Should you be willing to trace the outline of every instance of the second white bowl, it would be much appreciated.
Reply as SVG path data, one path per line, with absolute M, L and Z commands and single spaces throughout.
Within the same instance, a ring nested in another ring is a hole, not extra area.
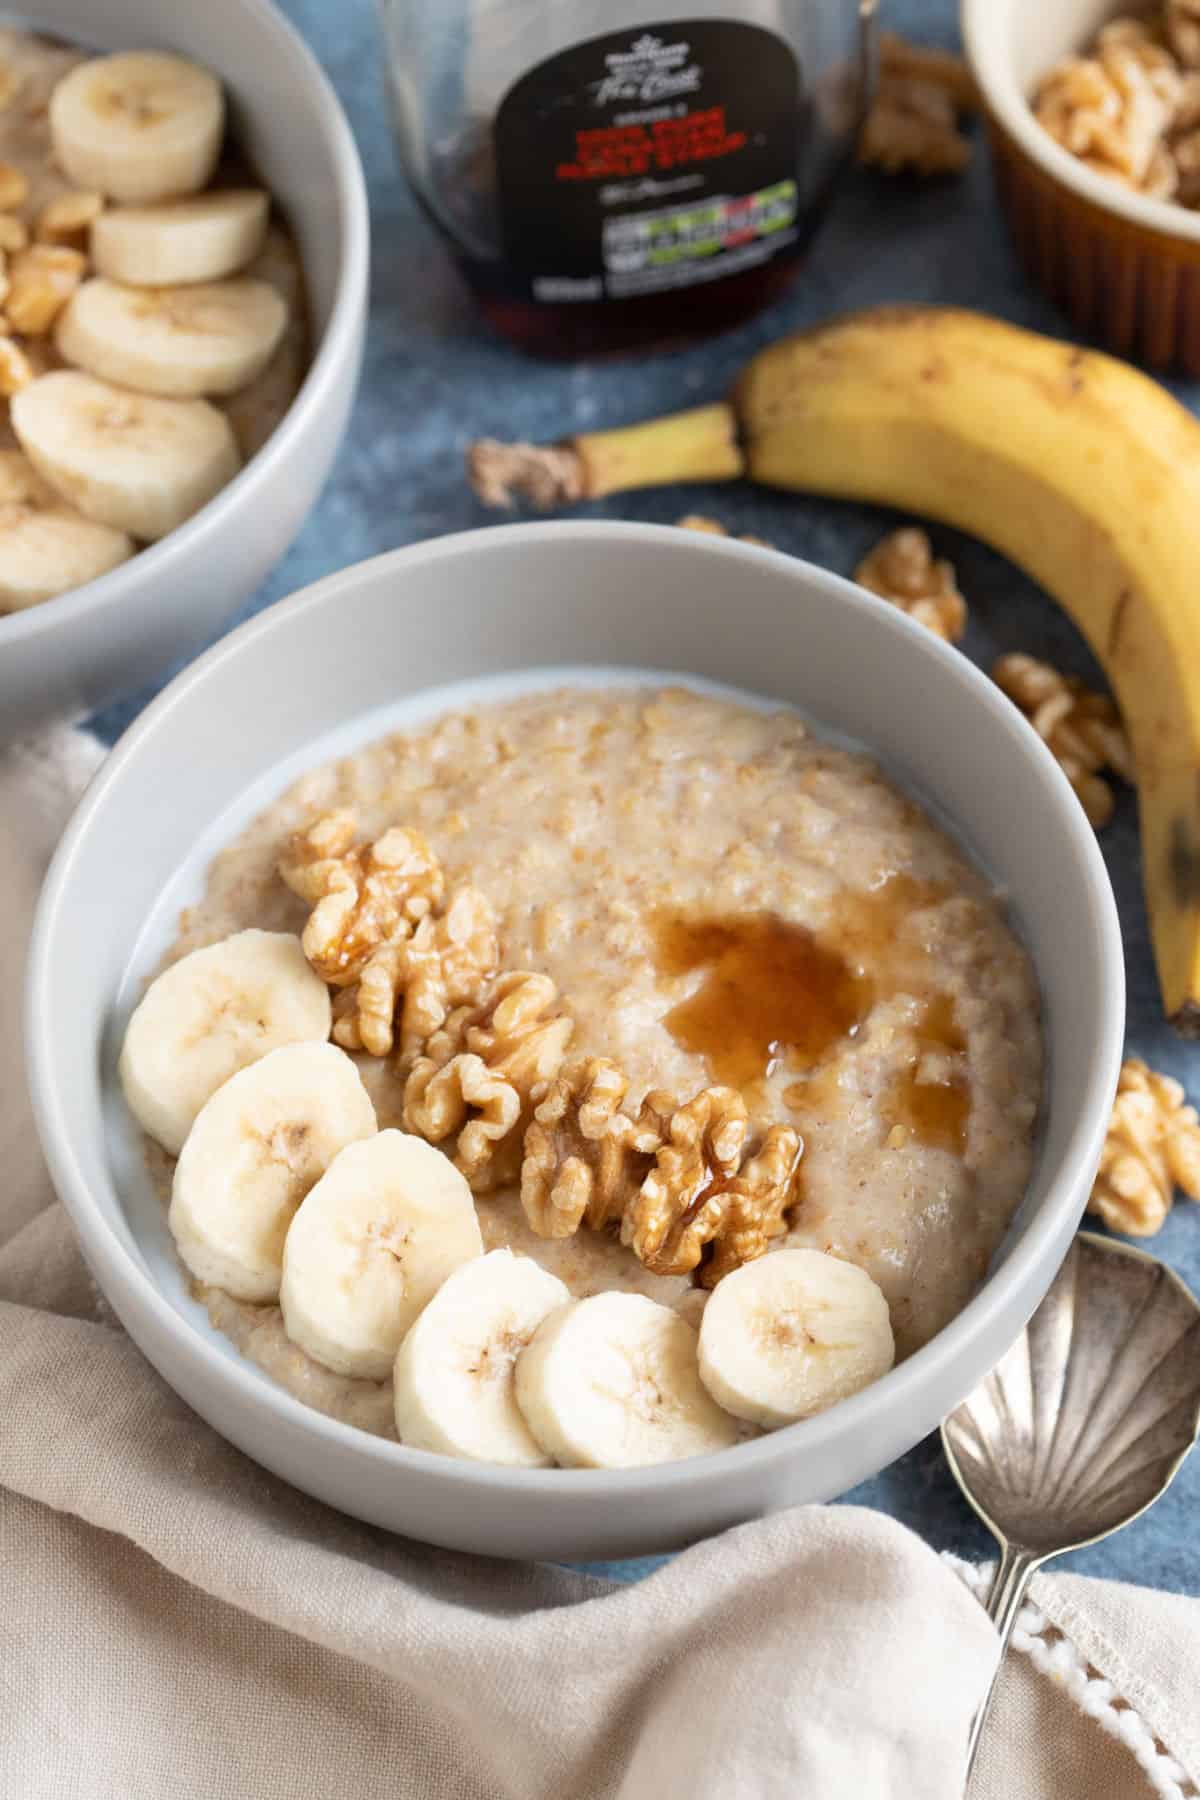
M 306 275 L 313 331 L 313 359 L 304 383 L 277 430 L 237 477 L 185 525 L 101 578 L 40 606 L 0 618 L 0 741 L 59 717 L 78 717 L 140 687 L 170 663 L 194 654 L 256 589 L 296 536 L 323 484 L 345 431 L 359 371 L 366 312 L 369 235 L 365 183 L 350 129 L 332 87 L 298 35 L 267 0 L 206 0 L 199 6 L 161 8 L 151 0 L 40 0 L 31 27 L 98 50 L 161 48 L 175 50 L 211 68 L 226 85 L 232 130 L 255 170 L 279 202 L 297 239 Z

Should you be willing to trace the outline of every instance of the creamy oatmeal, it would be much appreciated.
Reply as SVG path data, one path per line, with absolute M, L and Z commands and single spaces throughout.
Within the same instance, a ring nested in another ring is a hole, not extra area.
M 629 1078 L 628 1110 L 655 1088 L 686 1098 L 714 1081 L 741 1090 L 752 1136 L 779 1122 L 798 1128 L 804 1143 L 788 1230 L 772 1245 L 824 1249 L 860 1266 L 883 1289 L 900 1357 L 924 1344 L 961 1309 L 978 1284 L 1021 1198 L 1030 1170 L 1043 1063 L 1037 994 L 1030 962 L 987 885 L 945 834 L 864 755 L 834 747 L 809 733 L 796 715 L 685 692 L 575 690 L 481 706 L 384 740 L 302 779 L 213 862 L 204 896 L 182 919 L 175 958 L 247 927 L 300 932 L 309 912 L 276 871 L 289 837 L 335 809 L 351 809 L 364 841 L 398 824 L 419 830 L 438 853 L 449 881 L 469 882 L 488 896 L 497 917 L 501 968 L 549 975 L 574 1026 L 571 1057 L 611 1057 Z M 529 1227 L 515 1183 L 476 1197 L 485 1249 L 508 1245 L 554 1272 L 575 1295 L 631 1288 L 699 1318 L 707 1296 L 688 1276 L 654 1275 L 607 1231 L 546 1239 Z M 248 1305 L 211 1288 L 202 1291 L 215 1324 L 275 1378 L 316 1407 L 392 1437 L 390 1383 L 347 1379 L 316 1365 L 285 1337 L 278 1307 Z M 403 1082 L 390 1058 L 356 1057 L 382 1127 L 402 1125 Z M 153 1151 L 164 1188 L 173 1164 Z

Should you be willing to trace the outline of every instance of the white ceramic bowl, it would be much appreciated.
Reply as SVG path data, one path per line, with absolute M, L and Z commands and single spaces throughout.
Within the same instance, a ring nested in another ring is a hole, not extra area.
M 1123 0 L 1050 0 L 1035 6 L 1024 0 L 960 0 L 964 45 L 987 112 L 997 185 L 1018 254 L 1029 273 L 1069 313 L 1077 329 L 1097 336 L 1111 349 L 1159 367 L 1173 366 L 1200 376 L 1200 212 L 1144 195 L 1096 173 L 1054 140 L 1037 121 L 1029 102 L 1040 80 L 1064 57 L 1080 53 L 1110 18 L 1139 10 Z
M 332 576 L 240 628 L 168 687 L 124 737 L 91 787 L 57 854 L 42 895 L 30 960 L 27 1033 L 31 1087 L 44 1151 L 98 1281 L 140 1348 L 184 1398 L 230 1440 L 299 1487 L 364 1519 L 440 1544 L 508 1555 L 581 1558 L 663 1550 L 768 1509 L 834 1496 L 908 1449 L 964 1397 L 1012 1341 L 1059 1266 L 1086 1200 L 1115 1086 L 1123 1031 L 1123 959 L 1114 902 L 1092 832 L 1066 780 L 1021 714 L 963 657 L 865 591 L 785 555 L 664 527 L 575 522 L 492 528 L 410 547 Z M 1011 897 L 1040 974 L 1048 1033 L 1047 1105 L 1037 1165 L 1028 1195 L 983 1290 L 937 1339 L 859 1396 L 810 1421 L 707 1458 L 633 1472 L 515 1471 L 454 1461 L 372 1438 L 305 1408 L 240 1357 L 188 1297 L 113 1074 L 123 1022 L 214 852 L 299 772 L 454 702 L 446 684 L 561 682 L 563 667 L 612 666 L 689 674 L 797 706 L 820 724 L 868 744 L 901 781 L 934 803 Z
M 263 181 L 280 203 L 296 235 L 306 272 L 315 352 L 306 380 L 279 428 L 233 481 L 181 528 L 100 579 L 33 609 L 0 617 L 0 740 L 58 716 L 78 716 L 139 687 L 169 663 L 196 653 L 261 582 L 297 534 L 323 483 L 346 427 L 358 375 L 366 310 L 369 235 L 364 178 L 349 126 L 326 77 L 298 35 L 267 0 L 205 0 L 202 5 L 161 7 L 148 0 L 37 0 L 35 28 L 96 49 L 164 47 L 189 55 L 213 69 L 226 84 L 232 127 Z

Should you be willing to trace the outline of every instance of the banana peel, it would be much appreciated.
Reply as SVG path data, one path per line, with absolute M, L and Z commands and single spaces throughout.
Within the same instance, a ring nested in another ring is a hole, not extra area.
M 1200 1039 L 1200 423 L 1160 385 L 1119 360 L 964 310 L 895 305 L 851 314 L 763 349 L 746 367 L 728 402 L 613 431 L 583 434 L 549 449 L 481 443 L 472 447 L 469 470 L 480 497 L 503 505 L 518 492 L 550 505 L 681 480 L 748 478 L 768 486 L 878 503 L 950 524 L 987 542 L 1031 575 L 1074 618 L 1105 670 L 1125 721 L 1136 763 L 1144 887 L 1164 1010 L 1181 1035 Z

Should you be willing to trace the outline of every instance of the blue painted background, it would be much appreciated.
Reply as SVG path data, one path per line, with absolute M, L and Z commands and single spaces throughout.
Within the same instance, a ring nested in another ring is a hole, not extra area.
M 543 439 L 721 396 L 750 353 L 781 333 L 839 310 L 885 300 L 938 300 L 983 308 L 1037 329 L 1066 332 L 1062 318 L 1025 283 L 1007 244 L 981 142 L 966 179 L 917 185 L 857 170 L 846 182 L 800 281 L 790 294 L 749 326 L 687 351 L 607 368 L 536 364 L 506 347 L 483 326 L 400 178 L 389 132 L 375 19 L 369 0 L 281 0 L 285 11 L 313 45 L 345 104 L 365 165 L 370 192 L 374 246 L 368 358 L 356 410 L 333 477 L 295 546 L 245 612 L 252 613 L 336 568 L 417 539 L 495 521 L 470 495 L 462 475 L 463 446 L 478 435 Z M 843 574 L 896 519 L 880 510 L 726 487 L 635 494 L 591 507 L 602 516 L 669 522 L 697 508 Z M 949 530 L 936 532 L 937 549 L 953 559 L 972 612 L 965 652 L 986 666 L 1001 650 L 1024 649 L 1099 682 L 1088 651 L 1068 619 L 1003 559 Z M 1127 938 L 1130 1048 L 1177 1075 L 1200 1101 L 1200 1047 L 1181 1046 L 1161 1021 L 1140 893 L 1135 808 L 1127 794 L 1102 839 Z M 1200 1594 L 1200 1455 L 1193 1457 L 1160 1505 L 1118 1537 L 1069 1559 L 1074 1569 Z M 988 1539 L 954 1488 L 935 1437 L 846 1498 L 893 1513 L 934 1544 L 970 1556 L 988 1555 Z M 953 0 L 884 0 L 885 22 L 921 40 L 956 43 Z M 1152 1248 L 1200 1288 L 1200 1206 L 1182 1201 Z M 111 740 L 151 696 L 147 693 L 101 717 L 97 727 Z M 1200 386 L 1178 387 L 1181 398 L 1200 410 Z M 613 1569 L 632 1576 L 652 1564 Z

